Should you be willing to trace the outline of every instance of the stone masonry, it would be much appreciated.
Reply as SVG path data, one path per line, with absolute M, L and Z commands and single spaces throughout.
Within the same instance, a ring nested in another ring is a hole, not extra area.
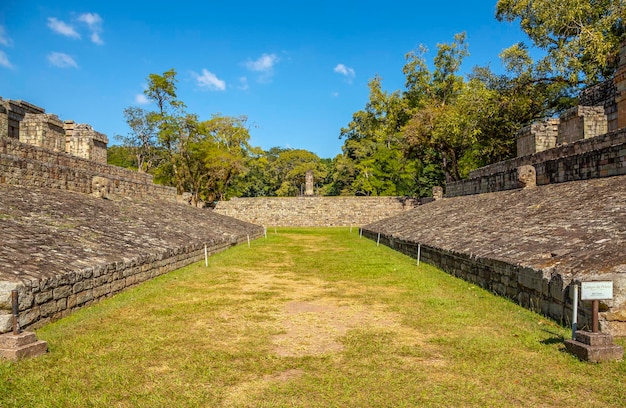
M 11 314 L 10 291 L 16 288 L 19 292 L 19 324 L 25 328 L 35 328 L 139 283 L 203 259 L 205 244 L 210 254 L 263 235 L 262 227 L 220 215 L 211 211 L 160 200 L 107 200 L 65 190 L 0 184 L 0 278 L 0 333 L 10 332 Z
M 614 284 L 614 300 L 601 303 L 601 331 L 616 336 L 626 336 L 626 212 L 626 176 L 617 176 L 540 186 L 530 188 L 443 199 L 419 207 L 396 216 L 367 225 L 363 229 L 363 235 L 376 241 L 380 233 L 380 242 L 416 258 L 419 244 L 422 261 L 437 266 L 451 274 L 512 299 L 523 306 L 544 314 L 564 323 L 571 322 L 573 300 L 571 285 L 584 280 L 612 280 Z M 589 327 L 591 320 L 591 304 L 582 301 L 579 307 L 579 328 Z
M 0 96 L 0 138 L 5 137 L 19 140 L 24 143 L 30 144 L 57 152 L 63 152 L 103 164 L 107 164 L 107 148 L 108 140 L 106 135 L 95 131 L 90 125 L 82 124 L 76 124 L 70 120 L 61 122 L 57 116 L 52 114 L 46 114 L 44 109 L 23 101 L 4 100 Z
M 106 135 L 95 131 L 90 125 L 82 124 L 77 124 L 73 121 L 64 121 L 64 127 L 66 138 L 66 142 L 65 151 L 72 155 L 104 164 L 107 164 L 107 148 L 108 140 Z
M 215 210 L 218 213 L 234 217 L 242 220 L 264 226 L 290 226 L 313 227 L 354 226 L 362 225 L 395 215 L 416 207 L 420 203 L 416 200 L 403 197 L 282 197 L 234 198 L 228 201 L 219 201 Z
M 619 68 L 615 75 L 614 80 L 616 96 L 615 96 L 617 115 L 618 128 L 626 128 L 626 40 L 621 44 L 620 57 L 620 61 Z
M 11 331 L 11 290 L 19 290 L 19 326 L 25 328 L 33 328 L 67 315 L 73 311 L 147 280 L 197 261 L 205 256 L 242 242 L 262 236 L 262 227 L 204 210 L 181 205 L 175 188 L 153 184 L 152 176 L 107 164 L 107 137 L 88 125 L 76 124 L 72 121 L 61 122 L 56 115 L 48 114 L 42 109 L 22 101 L 7 101 L 0 99 L 0 238 L 0 334 Z
M 560 121 L 558 130 L 557 145 L 560 145 L 594 137 L 608 133 L 608 128 L 607 118 L 604 112 L 604 108 L 600 106 L 596 107 L 586 106 L 578 106 L 565 111 L 560 117 Z
M 552 148 L 556 146 L 559 129 L 559 119 L 547 119 L 547 120 L 539 122 L 526 126 L 519 131 L 516 136 L 517 142 L 517 153 L 518 157 L 525 156 Z

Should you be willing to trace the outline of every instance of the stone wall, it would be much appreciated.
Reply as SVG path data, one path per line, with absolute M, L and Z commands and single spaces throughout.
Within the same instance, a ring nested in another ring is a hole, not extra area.
M 0 106 L 2 107 L 0 110 L 0 137 L 6 136 L 10 138 L 19 139 L 19 134 L 20 122 L 22 121 L 27 113 L 34 114 L 44 114 L 45 110 L 37 106 L 21 100 L 5 100 L 0 97 Z
M 19 325 L 23 328 L 36 328 L 70 314 L 76 310 L 108 297 L 146 281 L 204 259 L 204 244 L 196 244 L 180 247 L 131 259 L 121 259 L 116 262 L 91 266 L 65 274 L 22 282 L 0 282 L 0 333 L 11 332 L 10 296 L 11 290 L 18 290 L 19 298 Z M 209 256 L 247 240 L 245 235 L 232 240 L 208 244 L 207 252 Z M 254 238 L 260 236 L 258 230 Z
M 604 114 L 607 118 L 607 131 L 610 132 L 618 129 L 618 118 L 616 100 L 616 88 L 614 80 L 608 80 L 589 87 L 580 92 L 579 99 L 579 105 L 586 106 L 601 106 L 604 110 Z
M 522 128 L 516 135 L 517 147 L 517 156 L 519 157 L 528 155 L 555 147 L 556 145 L 559 129 L 559 119 L 547 119 L 547 120 L 529 125 Z
M 604 107 L 584 106 L 576 106 L 564 112 L 560 116 L 556 146 L 602 135 L 608 133 L 607 119 L 604 113 Z
M 533 154 L 493 164 L 470 172 L 468 179 L 446 184 L 446 197 L 452 197 L 522 188 L 518 175 L 518 169 L 523 166 L 532 165 L 536 170 L 536 181 L 538 185 L 626 174 L 626 128 L 590 139 L 585 139 L 558 147 Z
M 64 121 L 64 129 L 66 137 L 66 143 L 65 152 L 75 156 L 94 161 L 98 163 L 107 164 L 107 150 L 108 138 L 103 134 L 94 130 L 90 125 L 82 124 L 77 124 L 73 121 Z
M 626 40 L 621 44 L 619 68 L 614 77 L 614 82 L 616 90 L 616 96 L 615 96 L 617 116 L 617 128 L 626 128 Z
M 48 114 L 36 114 L 26 113 L 20 124 L 19 140 L 23 143 L 29 144 L 57 152 L 65 152 L 65 132 L 63 128 L 63 124 L 56 115 Z
M 29 186 L 38 186 L 66 190 L 88 194 L 97 193 L 101 196 L 124 196 L 142 199 L 155 198 L 173 202 L 177 201 L 176 188 L 169 187 L 153 184 L 152 175 L 137 172 L 110 165 L 95 162 L 60 152 L 56 152 L 29 144 L 22 143 L 14 139 L 0 137 L 0 184 L 7 184 Z M 101 181 L 105 181 L 104 192 L 99 186 L 100 191 L 94 191 L 94 181 L 96 177 Z
M 228 201 L 220 201 L 215 209 L 216 212 L 259 225 L 270 226 L 285 226 L 322 227 L 362 225 L 395 215 L 419 205 L 418 201 L 402 197 L 291 197 L 285 198 L 263 197 L 255 198 L 234 198 Z
M 11 312 L 10 291 L 17 288 L 20 297 L 19 320 L 22 327 L 36 327 L 69 314 L 73 311 L 159 275 L 166 273 L 203 259 L 206 244 L 209 255 L 240 243 L 263 236 L 263 228 L 202 209 L 159 200 L 104 200 L 89 195 L 72 193 L 65 190 L 0 184 L 0 225 L 2 249 L 0 253 L 0 333 L 10 331 Z
M 25 143 L 45 148 L 50 150 L 68 153 L 72 155 L 104 164 L 107 164 L 107 148 L 108 140 L 107 136 L 94 130 L 90 125 L 78 124 L 70 120 L 61 122 L 56 115 L 46 114 L 44 109 L 23 101 L 4 100 L 0 96 L 0 137 L 6 137 L 19 140 Z
M 626 337 L 626 213 L 623 209 L 626 195 L 626 176 L 617 176 L 540 186 L 535 188 L 450 198 L 440 200 L 393 217 L 364 226 L 363 235 L 373 240 L 380 239 L 380 243 L 414 257 L 420 248 L 421 261 L 434 265 L 453 275 L 512 299 L 521 305 L 565 323 L 570 322 L 573 308 L 572 285 L 583 281 L 609 280 L 614 282 L 614 299 L 601 303 L 601 330 L 616 335 Z M 591 318 L 591 304 L 582 300 L 579 304 L 579 327 L 589 326 Z

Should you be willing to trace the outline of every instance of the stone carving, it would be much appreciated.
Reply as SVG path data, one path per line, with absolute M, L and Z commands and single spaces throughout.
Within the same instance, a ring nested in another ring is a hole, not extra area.
M 439 200 L 443 198 L 443 193 L 444 195 L 443 188 L 444 187 L 438 186 L 434 186 L 432 189 L 432 195 L 434 200 Z
M 536 171 L 534 166 L 530 165 L 526 165 L 518 167 L 517 172 L 517 176 L 520 189 L 521 188 L 535 187 L 537 186 Z
M 106 178 L 98 176 L 94 176 L 92 179 L 92 195 L 99 198 L 108 198 L 111 191 L 111 181 Z
M 305 192 L 304 196 L 313 196 L 314 194 L 314 175 L 313 170 L 307 170 L 305 177 L 306 177 Z

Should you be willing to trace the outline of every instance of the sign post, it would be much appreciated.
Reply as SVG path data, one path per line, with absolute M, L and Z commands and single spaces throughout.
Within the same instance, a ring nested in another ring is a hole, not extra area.
M 609 300 L 613 298 L 613 281 L 591 281 L 589 282 L 581 282 L 581 300 L 592 300 L 592 333 L 599 333 L 598 313 L 599 315 L 599 300 Z

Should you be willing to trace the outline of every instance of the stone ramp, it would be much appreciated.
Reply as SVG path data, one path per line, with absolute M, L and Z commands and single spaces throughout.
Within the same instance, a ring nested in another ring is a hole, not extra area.
M 38 325 L 68 314 L 75 309 L 146 280 L 203 258 L 205 243 L 211 253 L 262 235 L 264 228 L 206 210 L 162 201 L 108 200 L 62 190 L 0 184 L 0 333 L 9 331 L 10 290 L 18 288 L 20 292 L 20 326 Z
M 364 226 L 364 235 L 376 240 L 379 234 L 382 243 L 416 257 L 419 244 L 422 260 L 434 264 L 455 275 L 479 284 L 499 294 L 510 297 L 522 304 L 561 321 L 567 321 L 571 315 L 572 300 L 569 293 L 569 286 L 572 281 L 603 279 L 614 281 L 614 300 L 605 302 L 601 320 L 602 329 L 621 336 L 626 336 L 626 175 L 477 195 L 449 198 L 422 206 L 398 216 Z M 590 308 L 585 303 L 579 310 L 579 322 L 590 321 Z

